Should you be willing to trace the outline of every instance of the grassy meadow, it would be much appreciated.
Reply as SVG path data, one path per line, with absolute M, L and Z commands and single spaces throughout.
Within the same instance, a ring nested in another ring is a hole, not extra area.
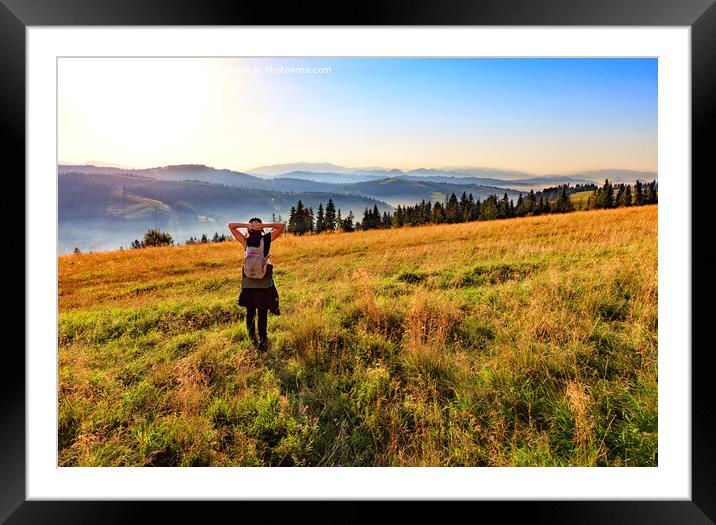
M 58 391 L 58 464 L 68 466 L 656 466 L 657 460 L 657 205 L 503 220 L 299 237 L 284 235 L 271 246 L 282 315 L 267 318 L 271 350 L 258 352 L 247 338 L 244 308 L 237 307 L 243 252 L 238 241 L 59 256 Z

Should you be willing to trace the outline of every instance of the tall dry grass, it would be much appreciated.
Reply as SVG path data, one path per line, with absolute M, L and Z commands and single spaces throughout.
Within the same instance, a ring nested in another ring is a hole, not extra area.
M 62 256 L 58 258 L 60 464 L 73 465 L 656 465 L 657 433 L 657 206 L 646 206 L 506 220 L 297 237 L 285 235 L 271 247 L 283 316 L 268 316 L 272 351 L 260 355 L 247 341 L 243 311 L 235 304 L 240 286 L 241 246 L 234 242 Z

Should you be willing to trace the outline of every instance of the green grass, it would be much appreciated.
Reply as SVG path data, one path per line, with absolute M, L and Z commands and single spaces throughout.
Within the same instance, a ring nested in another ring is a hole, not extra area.
M 272 249 L 283 316 L 269 315 L 270 352 L 260 354 L 247 339 L 244 310 L 235 305 L 240 286 L 240 251 L 235 242 L 60 257 L 58 447 L 60 466 L 653 466 L 657 464 L 657 343 L 656 206 L 511 220 L 451 225 L 453 244 L 441 241 L 445 226 L 279 239 Z

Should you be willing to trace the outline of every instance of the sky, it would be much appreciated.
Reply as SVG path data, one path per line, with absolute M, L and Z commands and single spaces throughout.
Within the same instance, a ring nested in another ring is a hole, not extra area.
M 611 168 L 657 171 L 657 58 L 246 58 L 73 58 L 58 58 L 58 158 L 61 163 L 101 163 L 139 168 L 191 163 L 242 171 L 265 165 L 299 162 L 329 162 L 350 167 L 376 167 L 406 169 L 469 166 L 523 171 L 533 174 L 557 174 Z

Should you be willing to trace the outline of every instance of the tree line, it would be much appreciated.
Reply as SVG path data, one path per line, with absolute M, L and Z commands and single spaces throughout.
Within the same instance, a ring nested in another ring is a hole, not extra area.
M 336 210 L 333 202 L 330 198 L 324 210 L 321 202 L 315 215 L 312 207 L 305 207 L 300 199 L 291 209 L 287 231 L 297 235 L 335 231 L 350 231 L 410 226 L 490 220 L 570 212 L 575 211 L 570 195 L 574 193 L 590 191 L 587 208 L 592 209 L 653 204 L 658 203 L 658 192 L 656 180 L 650 183 L 635 182 L 634 186 L 626 184 L 613 184 L 607 179 L 601 188 L 594 184 L 561 185 L 519 195 L 516 202 L 505 193 L 500 197 L 492 194 L 483 200 L 475 199 L 471 193 L 463 192 L 459 199 L 454 192 L 442 202 L 423 201 L 411 206 L 397 206 L 395 212 L 380 212 L 376 204 L 372 209 L 365 207 L 362 220 L 355 222 L 351 211 L 346 219 L 341 218 L 340 209 Z
M 174 245 L 174 241 L 172 237 L 169 233 L 158 230 L 150 227 L 144 235 L 142 239 L 135 239 L 130 245 L 130 249 L 139 249 L 147 247 L 166 246 Z M 184 243 L 188 245 L 196 244 L 224 242 L 231 239 L 228 235 L 215 232 L 213 238 L 209 239 L 207 235 L 203 234 L 201 238 L 191 237 Z M 74 253 L 81 253 L 77 247 Z
M 352 211 L 344 219 L 330 197 L 325 210 L 321 201 L 315 214 L 312 207 L 306 207 L 300 199 L 291 209 L 286 230 L 296 235 L 339 231 L 350 232 L 358 230 L 378 229 L 429 224 L 439 224 L 501 219 L 559 213 L 567 213 L 575 210 L 570 195 L 577 192 L 592 191 L 587 200 L 587 209 L 598 209 L 658 204 L 658 185 L 656 181 L 645 183 L 637 180 L 634 185 L 624 184 L 613 184 L 607 179 L 601 188 L 594 184 L 577 185 L 571 186 L 567 184 L 543 189 L 536 193 L 532 190 L 524 195 L 520 194 L 516 203 L 505 192 L 501 198 L 493 194 L 482 201 L 465 192 L 458 198 L 454 192 L 443 202 L 422 201 L 412 206 L 398 206 L 394 213 L 380 212 L 376 204 L 372 209 L 365 206 L 362 221 L 356 221 Z M 170 234 L 156 229 L 149 229 L 142 240 L 135 239 L 129 248 L 135 249 L 150 246 L 163 246 L 175 244 Z M 201 238 L 190 237 L 185 244 L 199 244 L 213 242 L 222 242 L 232 239 L 228 235 L 215 233 L 211 240 L 204 233 Z M 282 222 L 280 216 L 273 215 L 273 222 Z M 76 247 L 75 253 L 81 253 Z
M 607 179 L 601 188 L 598 188 L 589 196 L 587 204 L 587 209 L 594 209 L 611 208 L 627 206 L 638 206 L 658 203 L 658 189 L 656 180 L 649 183 L 643 183 L 637 180 L 633 186 L 626 184 L 621 184 L 613 185 Z
M 333 201 L 330 197 L 324 210 L 322 201 L 319 205 L 315 215 L 312 207 L 305 207 L 301 200 L 298 200 L 297 204 L 291 208 L 286 230 L 291 233 L 298 235 L 310 232 L 315 233 L 331 232 L 339 230 L 347 232 L 355 231 L 356 227 L 353 222 L 355 218 L 351 210 L 346 218 L 342 218 L 340 208 L 336 209 Z

